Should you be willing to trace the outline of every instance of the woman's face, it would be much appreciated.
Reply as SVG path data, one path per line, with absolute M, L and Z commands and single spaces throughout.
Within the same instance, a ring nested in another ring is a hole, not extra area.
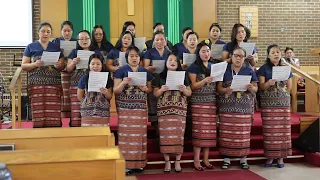
M 132 42 L 132 36 L 129 34 L 125 34 L 122 38 L 122 46 L 125 48 L 129 48 L 127 47 L 131 46 Z
M 130 31 L 134 37 L 135 35 L 135 27 L 133 25 L 129 25 L 126 30 L 126 31 Z
M 270 58 L 271 63 L 275 64 L 279 64 L 279 62 L 281 58 L 281 51 L 279 47 L 272 47 L 270 50 L 269 55 L 268 53 L 269 60 Z
M 211 38 L 211 39 L 215 40 L 219 39 L 220 35 L 220 33 L 221 33 L 219 28 L 215 26 L 214 25 L 211 29 L 211 30 L 209 34 Z
M 166 43 L 165 42 L 166 40 L 163 34 L 157 34 L 155 37 L 154 41 L 155 45 L 156 48 L 159 49 L 163 49 L 164 48 Z
M 64 39 L 66 40 L 70 40 L 72 36 L 73 32 L 73 31 L 70 26 L 66 24 L 66 26 L 65 24 L 61 30 L 61 33 Z
M 97 58 L 93 58 L 90 62 L 90 66 L 89 64 L 90 68 L 90 71 L 99 72 L 101 72 L 102 68 L 102 64 L 100 60 Z
M 103 38 L 104 38 L 103 35 L 103 30 L 101 28 L 97 28 L 94 33 L 94 37 L 96 41 L 96 42 L 101 43 Z
M 91 40 L 89 34 L 85 32 L 82 32 L 78 34 L 78 40 L 79 44 L 83 49 L 87 49 L 89 48 L 91 44 Z
M 187 45 L 191 48 L 195 48 L 196 47 L 198 43 L 198 39 L 196 35 L 194 34 L 192 34 L 188 36 L 187 41 Z
M 131 66 L 135 67 L 139 65 L 140 61 L 140 57 L 138 53 L 134 50 L 131 50 L 128 55 L 128 64 Z
M 232 64 L 237 67 L 241 67 L 243 65 L 245 57 L 245 52 L 243 50 L 239 49 L 238 49 L 234 51 L 232 57 Z
M 187 39 L 187 34 L 190 32 L 192 32 L 192 30 L 186 30 L 183 35 L 183 39 L 186 43 Z
M 49 27 L 51 26 L 45 25 L 41 27 L 38 33 L 39 35 L 39 40 L 42 42 L 48 42 L 50 39 L 52 33 L 52 29 Z
M 238 26 L 237 32 L 237 36 L 236 37 L 237 41 L 243 41 L 244 40 L 246 36 L 246 32 L 244 28 L 240 26 L 239 28 Z
M 173 71 L 174 71 L 178 68 L 178 64 L 177 59 L 175 55 L 170 55 L 167 60 L 166 67 L 167 65 L 168 70 Z
M 207 46 L 202 46 L 199 52 L 199 55 L 202 61 L 209 61 L 210 57 L 210 48 Z

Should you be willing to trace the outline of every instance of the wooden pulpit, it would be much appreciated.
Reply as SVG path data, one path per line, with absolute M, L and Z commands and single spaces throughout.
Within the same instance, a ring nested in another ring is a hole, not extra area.
M 319 66 L 318 79 L 320 79 L 320 47 L 318 48 L 313 49 L 309 52 L 313 55 L 318 55 L 319 61 L 318 68 Z

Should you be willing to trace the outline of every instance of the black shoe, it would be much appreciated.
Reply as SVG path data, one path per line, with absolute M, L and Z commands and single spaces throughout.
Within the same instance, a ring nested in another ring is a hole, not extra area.
M 141 174 L 139 173 L 144 173 L 144 169 L 143 168 L 139 168 L 137 169 L 132 169 L 131 171 L 134 173 Z
M 132 170 L 129 169 L 125 169 L 126 175 L 129 175 L 133 173 Z

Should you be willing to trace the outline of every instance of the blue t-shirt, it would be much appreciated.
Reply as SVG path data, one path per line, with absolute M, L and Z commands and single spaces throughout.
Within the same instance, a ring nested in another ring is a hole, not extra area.
M 193 62 L 187 70 L 188 73 L 197 74 L 197 75 L 200 74 L 205 74 L 205 73 L 201 67 L 194 63 Z M 208 62 L 208 67 L 206 68 L 210 71 L 208 72 L 211 72 L 211 67 L 212 63 L 210 62 Z
M 119 58 L 119 53 L 121 52 L 117 49 L 114 48 L 108 53 L 107 58 L 108 59 L 110 59 L 115 60 Z
M 223 51 L 227 51 L 229 54 L 229 56 L 230 58 L 233 53 L 233 50 L 238 47 L 240 46 L 237 45 L 233 47 L 231 42 L 228 43 L 223 46 Z M 258 52 L 258 50 L 256 46 L 253 50 L 252 56 L 253 55 Z
M 128 65 L 121 66 L 114 74 L 114 78 L 121 79 L 126 78 L 124 77 L 128 77 L 128 72 L 133 72 L 133 71 L 129 65 L 127 64 Z M 144 68 L 140 66 L 139 65 L 137 73 L 138 72 L 148 72 L 146 73 L 147 75 L 147 81 L 151 81 L 153 78 L 152 74 Z
M 52 43 L 57 44 L 60 48 L 60 44 L 61 40 L 65 40 L 64 37 L 58 37 L 60 38 L 56 38 L 52 40 Z M 77 41 L 77 39 L 71 38 L 70 41 Z
M 271 79 L 272 79 L 272 67 L 275 66 L 270 64 L 270 63 L 266 63 L 264 64 L 258 69 L 257 74 L 258 76 L 262 76 L 265 77 L 265 82 L 266 82 Z M 289 79 L 293 77 L 293 75 L 291 71 L 290 74 Z
M 237 75 L 247 75 L 251 76 L 251 82 L 258 82 L 258 79 L 255 72 L 252 69 L 252 68 L 246 66 L 242 66 L 240 70 Z M 237 74 L 236 73 L 232 68 L 232 65 L 230 64 L 228 64 L 227 68 L 224 75 L 223 82 L 233 81 L 231 80 L 233 80 L 233 76 Z
M 180 43 L 176 44 L 173 48 L 173 53 L 180 59 L 184 58 L 183 57 L 183 53 L 190 53 L 190 51 L 185 47 L 183 43 Z
M 51 52 L 62 52 L 61 51 L 60 47 L 58 45 L 51 42 L 49 42 L 47 48 L 44 50 L 39 41 L 36 41 L 28 45 L 24 51 L 24 52 L 23 56 L 30 57 L 33 63 L 33 58 L 36 57 L 37 57 L 41 58 L 43 51 Z M 59 58 L 62 58 L 63 56 L 63 54 L 61 53 L 60 54 Z M 57 60 L 58 62 L 58 59 Z
M 148 50 L 147 51 L 144 55 L 144 58 L 142 59 L 150 59 L 150 65 L 152 65 L 152 61 L 155 60 L 167 60 L 168 56 L 168 55 L 170 52 L 166 49 L 165 48 L 162 57 L 159 52 L 158 52 L 156 48 L 152 48 Z

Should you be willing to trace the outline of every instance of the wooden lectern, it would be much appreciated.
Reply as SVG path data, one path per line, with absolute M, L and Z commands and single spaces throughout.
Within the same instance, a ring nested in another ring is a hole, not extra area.
M 319 55 L 319 64 L 318 67 L 319 65 L 319 70 L 318 79 L 320 79 L 320 47 L 318 48 L 312 49 L 310 53 L 313 55 Z

